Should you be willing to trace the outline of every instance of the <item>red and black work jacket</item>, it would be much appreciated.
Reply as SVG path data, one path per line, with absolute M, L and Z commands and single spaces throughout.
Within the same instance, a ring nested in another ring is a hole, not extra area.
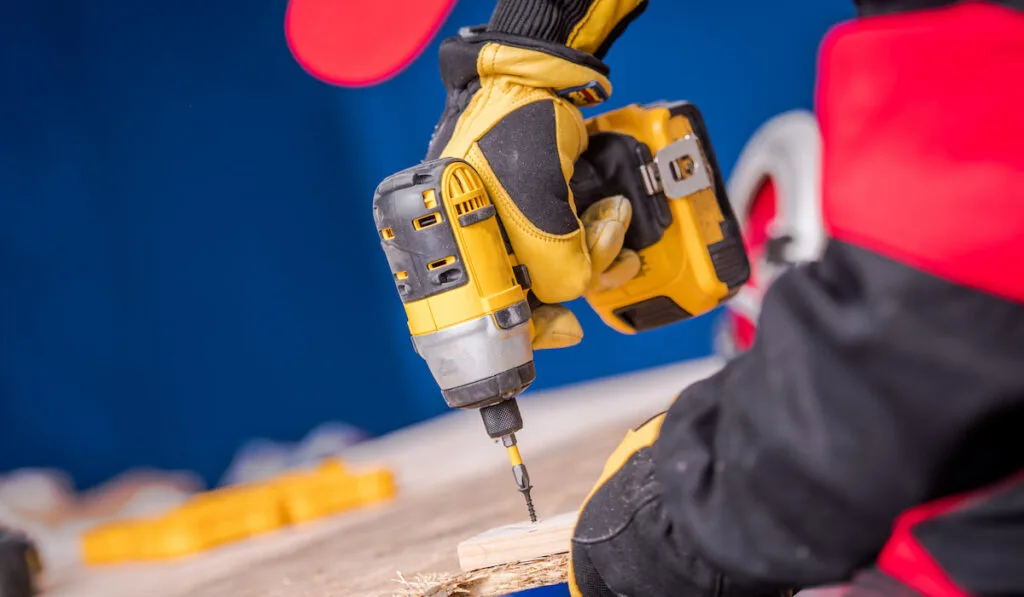
M 807 587 L 856 577 L 855 584 L 875 593 L 939 596 L 1024 595 L 1024 12 L 1012 3 L 918 1 L 861 4 L 862 17 L 832 30 L 821 47 L 816 108 L 823 138 L 823 211 L 830 241 L 821 261 L 785 272 L 765 294 L 756 343 L 720 373 L 686 390 L 669 413 L 656 446 L 656 466 L 671 517 L 690 530 L 701 553 L 732 574 L 761 581 Z

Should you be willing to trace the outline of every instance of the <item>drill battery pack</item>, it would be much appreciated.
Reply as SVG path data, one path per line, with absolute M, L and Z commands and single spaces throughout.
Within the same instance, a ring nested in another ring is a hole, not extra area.
M 694 105 L 686 102 L 657 103 L 642 106 L 633 104 L 587 120 L 590 143 L 578 169 L 584 179 L 587 171 L 602 174 L 592 179 L 589 190 L 585 181 L 573 179 L 577 211 L 582 212 L 589 204 L 614 190 L 630 199 L 633 216 L 624 245 L 638 253 L 642 265 L 639 274 L 621 287 L 585 295 L 586 300 L 608 326 L 628 334 L 660 327 L 710 311 L 733 296 L 749 279 L 750 267 L 737 219 L 733 212 L 702 115 Z

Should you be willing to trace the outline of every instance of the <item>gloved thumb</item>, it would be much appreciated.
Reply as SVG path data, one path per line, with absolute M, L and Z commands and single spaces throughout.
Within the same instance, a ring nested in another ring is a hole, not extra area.
M 596 292 L 617 287 L 636 276 L 641 266 L 639 257 L 636 252 L 622 248 L 632 215 L 631 203 L 624 196 L 612 196 L 597 201 L 585 210 L 580 219 L 583 225 L 586 248 L 590 257 L 591 273 L 587 292 Z M 532 345 L 535 350 L 570 347 L 582 341 L 583 330 L 576 316 L 565 306 L 558 304 L 540 304 L 534 308 L 532 317 L 533 329 Z
M 641 265 L 638 253 L 629 249 L 623 249 L 626 234 L 632 219 L 632 205 L 624 196 L 618 195 L 602 199 L 589 206 L 580 217 L 585 229 L 585 240 L 591 260 L 592 274 L 587 292 L 597 292 L 614 288 L 630 280 L 639 273 Z
M 583 330 L 576 316 L 565 306 L 558 304 L 542 304 L 533 309 L 532 315 L 533 331 L 532 345 L 535 350 L 562 348 L 576 345 L 582 340 Z

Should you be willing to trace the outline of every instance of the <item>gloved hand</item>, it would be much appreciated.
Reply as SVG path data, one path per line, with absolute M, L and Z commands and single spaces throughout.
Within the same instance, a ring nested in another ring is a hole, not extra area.
M 577 160 L 587 147 L 588 137 L 579 107 L 597 104 L 612 93 L 607 68 L 594 54 L 605 49 L 614 29 L 643 4 L 637 0 L 573 0 L 529 8 L 530 2 L 500 2 L 488 28 L 465 29 L 442 44 L 439 57 L 442 77 L 448 93 L 446 106 L 428 149 L 427 158 L 459 157 L 473 165 L 483 179 L 517 259 L 526 266 L 532 284 L 534 349 L 570 346 L 582 339 L 582 330 L 574 315 L 559 303 L 579 298 L 591 287 L 611 287 L 631 279 L 641 266 L 635 254 L 620 252 L 631 217 L 631 205 L 622 197 L 606 197 L 578 215 L 569 183 Z
M 666 414 L 660 414 L 636 429 L 629 432 L 607 461 L 600 478 L 583 505 L 573 534 L 568 579 L 572 597 L 757 597 L 779 597 L 792 591 L 743 583 L 727 576 L 702 556 L 685 530 L 673 524 L 662 505 L 661 487 L 656 479 L 652 454 Z

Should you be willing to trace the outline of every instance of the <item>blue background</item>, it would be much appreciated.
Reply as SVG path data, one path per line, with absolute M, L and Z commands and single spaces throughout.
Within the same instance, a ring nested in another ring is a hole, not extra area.
M 420 160 L 444 100 L 436 62 L 437 43 L 461 25 L 487 21 L 492 1 L 462 0 L 420 60 L 396 78 L 370 89 L 338 89 L 316 82 L 293 61 L 283 38 L 284 0 L 104 0 L 36 0 L 7 4 L 0 25 L 0 115 L 0 470 L 21 466 L 55 466 L 68 470 L 83 487 L 136 465 L 194 469 L 213 483 L 243 440 L 257 435 L 294 441 L 325 419 L 343 420 L 377 434 L 441 413 L 445 408 L 425 366 L 411 349 L 401 308 L 376 239 L 369 206 L 374 187 L 383 176 Z M 853 14 L 846 0 L 798 0 L 706 2 L 655 0 L 608 56 L 616 92 L 602 109 L 660 99 L 688 99 L 702 107 L 724 169 L 730 169 L 746 139 L 765 119 L 790 108 L 810 107 L 816 46 L 829 25 Z M 708 354 L 713 316 L 637 337 L 618 336 L 581 308 L 586 338 L 578 348 L 539 354 L 539 389 Z

